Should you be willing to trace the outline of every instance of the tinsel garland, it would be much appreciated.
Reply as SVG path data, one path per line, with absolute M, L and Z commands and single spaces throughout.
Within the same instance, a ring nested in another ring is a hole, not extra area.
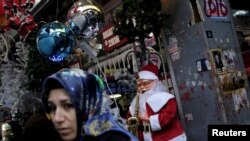
M 2 63 L 0 67 L 0 78 L 1 82 L 0 93 L 1 100 L 0 103 L 7 106 L 11 108 L 14 103 L 18 100 L 20 96 L 26 93 L 28 93 L 25 87 L 24 86 L 25 83 L 27 83 L 27 78 L 24 70 L 27 65 L 27 56 L 28 52 L 27 49 L 29 46 L 23 44 L 25 43 L 17 42 L 15 46 L 16 50 L 15 49 L 15 53 L 11 54 L 17 59 L 13 60 L 9 60 L 9 58 L 6 63 Z
M 26 70 L 28 67 L 28 60 L 29 60 L 28 56 L 30 45 L 24 42 L 16 42 L 14 46 L 14 51 L 8 53 L 9 57 L 4 61 L 5 63 L 0 64 L 0 104 L 1 104 L 10 109 L 11 109 L 12 120 L 17 122 L 20 126 L 23 126 L 28 117 L 37 110 L 37 109 L 42 107 L 41 103 L 42 103 L 40 99 L 38 98 L 38 94 L 28 89 L 27 85 L 29 81 L 28 77 L 26 74 Z M 8 41 L 9 48 L 8 48 L 10 51 L 11 40 L 5 40 Z

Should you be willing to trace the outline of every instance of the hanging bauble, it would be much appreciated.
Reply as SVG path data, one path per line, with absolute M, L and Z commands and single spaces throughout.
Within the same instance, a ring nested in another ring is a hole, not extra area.
M 72 53 L 73 48 L 76 44 L 75 36 L 73 32 L 70 28 L 66 26 L 62 23 L 56 21 L 46 24 L 39 29 L 37 37 L 37 42 L 36 40 L 38 50 L 41 55 L 45 57 L 54 62 L 61 62 L 71 53 Z
M 89 0 L 80 0 L 76 2 L 75 2 L 68 12 L 68 20 L 69 26 L 75 33 L 77 35 L 83 36 L 83 38 L 92 38 L 97 35 L 99 31 L 103 28 L 104 24 L 104 13 L 102 7 L 97 3 L 93 1 Z

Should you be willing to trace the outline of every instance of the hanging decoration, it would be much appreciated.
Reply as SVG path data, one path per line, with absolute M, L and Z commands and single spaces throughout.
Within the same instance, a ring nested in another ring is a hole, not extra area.
M 56 21 L 43 25 L 38 32 L 37 41 L 37 46 L 38 50 L 42 56 L 43 56 L 54 62 L 62 62 L 71 52 L 72 54 L 72 49 L 75 45 L 76 44 L 75 37 L 73 31 L 62 23 Z
M 104 13 L 100 5 L 97 3 L 93 1 L 89 0 L 80 0 L 76 2 L 75 2 L 68 12 L 68 19 L 69 27 L 74 31 L 76 35 L 79 35 L 83 37 L 84 38 L 92 38 L 96 36 L 102 28 L 104 25 Z
M 48 59 L 52 61 L 61 63 L 67 60 L 67 57 L 71 54 L 73 54 L 73 50 L 80 48 L 87 53 L 89 57 L 94 58 L 97 56 L 97 52 L 92 48 L 89 42 L 91 39 L 95 38 L 100 31 L 104 25 L 104 13 L 100 5 L 94 1 L 88 0 L 80 0 L 75 2 L 68 12 L 68 20 L 65 25 L 59 22 L 54 21 L 45 25 L 39 30 L 37 40 L 37 47 L 41 55 Z
M 34 19 L 32 15 L 31 15 L 29 10 L 33 8 L 35 1 L 36 0 L 11 0 L 13 1 L 7 0 L 1 0 L 0 3 L 0 30 L 1 32 L 5 32 L 11 29 L 13 29 L 17 30 L 21 37 L 21 39 L 25 40 L 29 33 L 33 31 L 37 26 L 37 25 L 34 21 Z
M 104 13 L 102 8 L 99 4 L 94 1 L 88 0 L 80 0 L 76 2 L 75 2 L 68 12 L 68 26 L 73 30 L 75 34 L 78 38 L 77 43 L 78 46 L 88 54 L 90 58 L 94 58 L 97 56 L 97 52 L 93 49 L 89 43 L 89 39 L 90 40 L 97 36 L 100 32 L 104 25 Z

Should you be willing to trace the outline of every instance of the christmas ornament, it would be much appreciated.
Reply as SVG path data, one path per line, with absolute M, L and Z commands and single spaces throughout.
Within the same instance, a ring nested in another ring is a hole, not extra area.
M 93 1 L 89 0 L 80 0 L 76 2 L 75 2 L 68 12 L 68 23 L 70 28 L 74 31 L 76 35 L 80 35 L 84 37 L 82 38 L 92 38 L 98 34 L 98 33 L 104 25 L 104 13 L 100 5 L 97 3 Z
M 74 34 L 72 30 L 68 27 L 61 23 L 56 21 L 46 24 L 39 29 L 37 37 L 37 47 L 40 54 L 45 57 L 54 62 L 62 62 L 71 52 L 72 54 L 73 47 L 74 47 L 76 43 Z
M 0 3 L 0 29 L 2 33 L 11 29 L 17 30 L 20 35 L 22 40 L 25 40 L 29 33 L 36 29 L 37 25 L 34 21 L 34 19 L 30 11 L 33 7 L 35 2 L 35 0 L 12 0 L 14 1 L 6 0 L 1 0 Z

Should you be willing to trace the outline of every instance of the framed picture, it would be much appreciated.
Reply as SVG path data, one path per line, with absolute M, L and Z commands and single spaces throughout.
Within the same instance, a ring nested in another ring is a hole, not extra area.
M 232 49 L 226 49 L 228 50 L 223 50 L 222 52 L 222 56 L 223 64 L 225 65 L 225 69 L 229 72 L 235 71 L 236 69 L 235 67 L 236 55 L 235 51 Z
M 232 92 L 234 90 L 235 90 L 233 86 L 233 78 L 234 78 L 231 73 L 223 73 L 225 74 L 221 74 L 218 76 L 220 84 L 220 88 L 221 88 L 224 94 L 226 94 Z
M 218 75 L 219 80 L 220 84 L 220 86 L 224 94 L 230 93 L 239 89 L 241 89 L 245 87 L 245 80 L 242 78 L 243 77 L 239 75 L 239 72 L 229 72 L 225 73 Z
M 197 71 L 199 72 L 203 72 L 206 71 L 211 70 L 211 66 L 209 61 L 207 60 L 209 59 L 203 58 L 202 59 L 196 60 Z
M 210 50 L 210 52 L 212 60 L 212 64 L 214 65 L 215 71 L 217 73 L 225 73 L 226 69 L 225 68 L 225 64 L 223 63 L 222 56 L 222 50 L 220 49 L 212 49 L 214 50 Z
M 240 88 L 242 89 L 239 89 L 233 92 L 232 95 L 233 100 L 235 109 L 238 114 L 239 112 L 242 108 L 249 108 L 249 101 L 247 95 L 246 89 L 244 88 Z

